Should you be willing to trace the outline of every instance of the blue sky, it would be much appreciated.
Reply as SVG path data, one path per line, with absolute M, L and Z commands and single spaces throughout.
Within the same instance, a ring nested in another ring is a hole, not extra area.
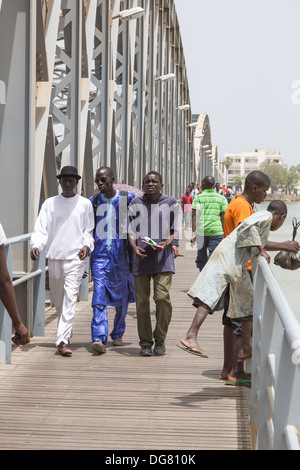
M 281 151 L 287 166 L 300 164 L 300 30 L 299 26 L 300 10 L 300 0 L 174 0 L 179 22 L 188 74 L 189 87 L 193 114 L 208 113 L 210 120 L 213 143 L 218 146 L 219 155 L 223 158 L 224 153 L 263 148 Z

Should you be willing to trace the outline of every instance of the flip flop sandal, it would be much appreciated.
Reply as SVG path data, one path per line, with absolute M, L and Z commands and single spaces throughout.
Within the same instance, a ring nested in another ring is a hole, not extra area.
M 248 388 L 251 388 L 251 380 L 245 379 L 246 380 L 236 381 L 238 382 L 228 381 L 229 380 L 225 381 L 226 386 L 227 385 L 236 386 L 244 386 Z
M 205 358 L 208 358 L 208 355 L 199 351 L 194 350 L 185 346 L 181 344 L 177 344 L 178 347 L 183 350 L 197 356 Z
M 228 378 L 225 378 L 220 375 L 219 378 L 220 380 L 224 381 L 228 381 Z M 245 372 L 245 375 L 249 377 L 250 380 L 251 378 L 251 373 Z

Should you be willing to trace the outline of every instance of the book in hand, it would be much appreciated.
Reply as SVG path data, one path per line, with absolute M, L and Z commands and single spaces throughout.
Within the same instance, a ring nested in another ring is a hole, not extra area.
M 143 241 L 147 244 L 151 246 L 155 251 L 157 246 L 158 249 L 159 247 L 156 242 L 154 242 L 151 238 L 147 237 L 144 237 Z

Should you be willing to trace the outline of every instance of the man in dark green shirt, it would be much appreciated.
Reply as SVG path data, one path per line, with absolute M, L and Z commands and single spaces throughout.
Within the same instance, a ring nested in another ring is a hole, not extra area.
M 227 206 L 227 201 L 225 197 L 214 191 L 215 179 L 211 176 L 205 176 L 201 183 L 202 192 L 194 198 L 192 206 L 192 236 L 191 243 L 195 243 L 197 240 L 197 246 L 198 254 L 195 262 L 200 271 L 201 271 L 214 250 L 223 238 L 223 232 L 224 216 Z

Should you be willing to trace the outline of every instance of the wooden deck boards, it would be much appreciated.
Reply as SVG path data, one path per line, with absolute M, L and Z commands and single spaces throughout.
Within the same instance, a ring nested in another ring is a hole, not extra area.
M 57 354 L 54 345 L 56 330 L 56 316 L 53 310 L 48 311 L 45 337 L 34 337 L 29 345 L 13 349 L 11 365 L 0 365 L 0 449 L 53 450 L 169 450 L 249 450 L 251 446 L 247 412 L 246 389 L 229 387 L 218 379 L 223 360 L 223 348 L 221 311 L 206 319 L 201 334 L 201 346 L 210 355 L 207 360 L 184 352 L 176 346 L 180 337 L 188 329 L 195 311 L 186 292 L 198 274 L 195 265 L 195 251 L 186 250 L 185 242 L 181 241 L 181 255 L 176 261 L 176 274 L 173 278 L 172 292 L 173 316 L 166 343 L 167 355 L 160 357 L 140 357 L 134 305 L 130 305 L 123 347 L 113 347 L 109 341 L 107 353 L 101 356 L 94 355 L 91 349 L 90 327 L 91 313 L 90 302 L 78 302 L 72 344 L 73 358 L 64 358 Z M 114 310 L 109 308 L 111 325 Z

